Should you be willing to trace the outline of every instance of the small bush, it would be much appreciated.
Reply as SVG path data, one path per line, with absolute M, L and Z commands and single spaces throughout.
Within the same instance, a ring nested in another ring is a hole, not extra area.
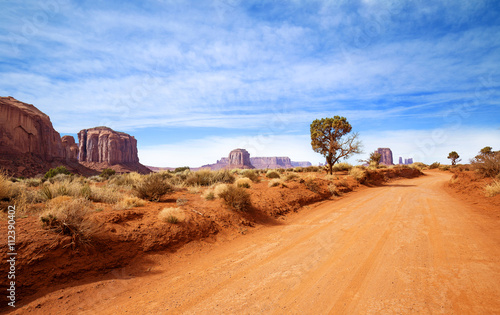
M 303 172 L 303 168 L 301 167 L 294 167 L 293 170 L 295 172 Z
M 274 178 L 276 179 L 272 179 L 269 183 L 268 186 L 270 187 L 274 187 L 282 185 L 280 186 L 285 187 L 286 187 L 286 186 L 283 181 L 284 180 L 282 180 L 278 178 Z
M 269 170 L 268 172 L 267 170 L 266 177 L 272 179 L 276 178 L 280 178 L 280 174 L 277 172 L 273 170 Z
M 333 166 L 333 170 L 334 172 L 341 171 L 350 171 L 348 170 L 352 169 L 352 165 L 348 164 L 350 163 L 343 162 L 341 163 L 336 164 Z
M 447 171 L 451 168 L 450 167 L 449 165 L 440 165 L 439 168 L 439 170 L 443 171 Z
M 328 191 L 332 194 L 330 195 L 339 196 L 342 194 L 338 189 L 336 185 L 332 183 L 331 182 L 328 186 Z
M 496 195 L 500 194 L 500 181 L 496 180 L 490 184 L 486 186 L 485 185 L 486 194 L 488 197 L 492 197 Z
M 7 200 L 11 198 L 12 191 L 12 187 L 13 185 L 9 180 L 6 174 L 2 172 L 0 172 L 0 200 Z
M 243 177 L 248 178 L 252 181 L 254 182 L 258 182 L 259 180 L 259 173 L 254 170 L 244 170 L 241 174 Z
M 238 187 L 232 185 L 228 185 L 226 190 L 225 190 L 219 194 L 220 198 L 223 199 L 226 205 L 235 210 L 243 211 L 247 211 L 251 206 L 250 195 L 244 188 Z
M 73 241 L 71 245 L 76 246 L 82 244 L 86 244 L 90 242 L 94 234 L 97 230 L 96 225 L 85 217 L 91 212 L 92 204 L 87 200 L 82 198 L 76 199 L 72 199 L 69 197 L 64 197 L 58 202 L 53 202 L 48 205 L 48 208 L 40 217 L 43 227 L 58 233 L 71 236 Z
M 315 193 L 319 193 L 320 192 L 320 188 L 318 184 L 315 180 L 314 178 L 308 178 L 304 183 L 306 187 L 310 190 Z
M 44 182 L 40 179 L 34 178 L 31 178 L 24 180 L 24 184 L 28 187 L 38 187 Z
M 493 178 L 499 174 L 500 174 L 500 152 L 496 151 L 498 152 L 494 152 L 487 154 L 481 154 L 477 156 L 471 161 L 471 165 L 474 170 L 480 174 L 484 176 Z
M 116 174 L 111 176 L 108 183 L 109 185 L 120 186 L 132 189 L 133 186 L 139 183 L 142 179 L 142 175 L 138 173 L 134 172 L 130 173 L 124 174 Z
M 146 201 L 137 197 L 127 197 L 118 202 L 115 206 L 114 209 L 119 210 L 126 210 L 130 209 L 134 207 L 140 207 L 145 205 Z
M 185 167 L 179 167 L 175 168 L 174 173 L 178 173 L 186 171 L 188 171 L 191 169 L 187 166 L 183 166 Z
M 169 223 L 176 224 L 184 221 L 185 219 L 185 215 L 184 211 L 180 208 L 164 208 L 163 210 L 159 212 L 158 217 L 161 221 L 167 222 Z
M 354 179 L 360 183 L 361 183 L 365 182 L 367 178 L 367 174 L 366 170 L 363 169 L 358 167 L 354 167 L 349 171 L 349 175 L 353 177 Z
M 299 177 L 297 174 L 293 173 L 289 173 L 285 175 L 285 181 L 288 181 L 296 179 Z
M 63 166 L 58 166 L 60 167 L 50 169 L 45 175 L 44 177 L 47 179 L 51 178 L 59 174 L 63 174 L 70 175 L 71 173 Z
M 219 198 L 222 196 L 220 195 L 226 192 L 229 189 L 227 188 L 231 186 L 227 184 L 219 184 L 215 186 L 213 191 L 215 196 Z
M 235 181 L 235 185 L 239 187 L 246 188 L 250 188 L 252 183 L 252 180 L 250 178 L 246 178 L 246 177 L 244 178 L 240 178 Z
M 435 162 L 429 165 L 429 169 L 434 169 L 439 168 L 441 164 L 439 162 Z
M 190 173 L 185 180 L 185 184 L 191 186 L 199 185 L 200 186 L 209 186 L 216 183 L 233 183 L 235 179 L 234 175 L 228 170 L 210 171 L 212 170 L 198 170 L 200 171 Z
M 99 176 L 105 179 L 109 179 L 111 176 L 116 174 L 116 171 L 112 169 L 108 168 L 104 168 Z
M 154 173 L 145 176 L 140 183 L 133 186 L 133 188 L 139 198 L 145 199 L 151 201 L 159 201 L 162 196 L 173 191 L 172 186 L 159 174 Z
M 203 195 L 203 198 L 206 200 L 214 200 L 216 198 L 215 195 L 214 191 L 210 190 L 206 191 Z

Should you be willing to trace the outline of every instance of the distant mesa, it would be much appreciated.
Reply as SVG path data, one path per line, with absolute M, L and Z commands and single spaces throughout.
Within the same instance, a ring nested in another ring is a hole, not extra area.
M 106 127 L 99 127 L 80 131 L 79 137 L 85 138 L 85 144 L 76 145 L 73 136 L 65 136 L 61 139 L 60 135 L 53 127 L 49 117 L 32 105 L 21 102 L 12 97 L 0 97 L 0 168 L 7 170 L 10 175 L 27 177 L 45 173 L 51 168 L 63 165 L 67 167 L 70 171 L 84 175 L 93 175 L 105 168 L 110 167 L 120 172 L 135 171 L 146 173 L 152 172 L 140 163 L 137 156 L 137 142 L 134 138 L 124 133 L 116 132 Z M 81 156 L 85 156 L 85 160 L 79 160 Z
M 406 158 L 405 157 L 404 162 L 402 157 L 399 157 L 399 165 L 409 165 L 414 163 L 413 160 L 413 158 Z
M 292 162 L 289 157 L 251 157 L 247 150 L 243 149 L 235 149 L 230 152 L 228 157 L 223 157 L 214 164 L 203 165 L 201 168 L 209 168 L 213 170 L 226 169 L 265 169 L 290 168 L 298 166 L 306 167 L 313 165 L 309 162 Z
M 377 152 L 381 155 L 380 164 L 387 165 L 387 166 L 394 165 L 393 162 L 393 157 L 392 152 L 390 148 L 378 148 L 376 152 Z

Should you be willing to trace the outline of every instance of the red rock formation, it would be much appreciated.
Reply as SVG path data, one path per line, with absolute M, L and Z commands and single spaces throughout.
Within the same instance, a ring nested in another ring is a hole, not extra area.
M 251 164 L 250 158 L 250 154 L 244 149 L 236 149 L 232 151 L 231 151 L 229 155 L 229 164 L 228 164 L 230 168 L 252 169 L 255 167 Z
M 125 133 L 115 131 L 107 127 L 98 127 L 94 128 L 81 130 L 78 134 L 79 142 L 79 158 L 80 162 L 95 162 L 99 163 L 103 162 L 108 163 L 111 165 L 123 163 L 138 163 L 139 161 L 137 149 L 137 142 L 135 138 Z
M 78 161 L 78 154 L 79 150 L 78 146 L 75 142 L 74 138 L 71 136 L 62 136 L 62 143 L 64 155 L 65 160 L 69 162 L 70 161 Z
M 266 169 L 287 168 L 293 168 L 292 163 L 289 157 L 252 157 L 254 158 L 250 158 L 251 163 L 255 168 L 260 169 Z
M 29 154 L 48 162 L 58 159 L 63 158 L 63 150 L 61 140 L 59 133 L 55 131 L 49 117 L 32 105 L 21 102 L 11 97 L 0 97 L 0 154 L 12 156 Z
M 392 151 L 388 148 L 378 148 L 376 152 L 377 152 L 381 155 L 380 164 L 388 165 L 393 165 L 393 158 Z
M 141 173 L 148 173 L 152 171 L 139 162 L 137 147 L 137 142 L 134 137 L 122 132 L 117 132 L 107 127 L 96 127 L 94 128 L 81 130 L 78 134 L 79 142 L 79 149 L 78 158 L 80 163 L 90 168 L 95 169 L 100 171 L 105 168 L 111 168 L 118 172 L 126 172 L 135 171 Z

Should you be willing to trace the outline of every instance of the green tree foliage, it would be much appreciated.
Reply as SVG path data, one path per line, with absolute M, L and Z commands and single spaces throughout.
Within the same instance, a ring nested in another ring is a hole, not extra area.
M 315 119 L 310 126 L 311 140 L 311 144 L 314 151 L 325 156 L 328 167 L 329 174 L 332 174 L 333 169 L 333 165 L 343 158 L 346 159 L 351 155 L 361 153 L 361 144 L 358 140 L 358 133 L 351 134 L 352 127 L 351 126 L 345 117 L 336 116 L 332 118 Z
M 44 178 L 48 179 L 53 177 L 59 174 L 65 174 L 67 175 L 72 174 L 63 166 L 58 166 L 60 167 L 50 169 L 45 175 Z
M 370 154 L 370 162 L 374 162 L 377 165 L 379 165 L 381 158 L 381 154 L 375 151 Z
M 452 165 L 456 165 L 457 161 L 458 162 L 462 160 L 458 158 L 460 157 L 459 154 L 455 151 L 451 151 L 453 152 L 450 152 L 447 158 L 451 160 Z
M 484 147 L 484 148 L 480 150 L 480 155 L 488 155 L 494 153 L 491 146 L 488 146 Z

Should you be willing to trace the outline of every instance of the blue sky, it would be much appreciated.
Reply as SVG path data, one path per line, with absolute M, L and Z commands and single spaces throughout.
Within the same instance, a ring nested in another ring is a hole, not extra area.
M 345 116 L 359 135 L 366 153 L 351 158 L 352 163 L 380 147 L 391 147 L 396 161 L 401 156 L 429 163 L 436 161 L 447 163 L 447 153 L 455 149 L 466 161 L 487 145 L 500 149 L 500 4 L 496 1 L 308 1 L 291 0 L 261 1 L 218 0 L 210 1 L 91 1 L 47 0 L 44 5 L 38 1 L 2 1 L 0 13 L 0 93 L 34 105 L 50 116 L 55 129 L 62 134 L 75 135 L 81 129 L 104 125 L 133 135 L 138 139 L 139 157 L 143 164 L 157 166 L 199 166 L 214 162 L 236 147 L 246 148 L 254 156 L 287 156 L 296 161 L 324 162 L 322 156 L 311 150 L 308 125 L 316 118 Z

